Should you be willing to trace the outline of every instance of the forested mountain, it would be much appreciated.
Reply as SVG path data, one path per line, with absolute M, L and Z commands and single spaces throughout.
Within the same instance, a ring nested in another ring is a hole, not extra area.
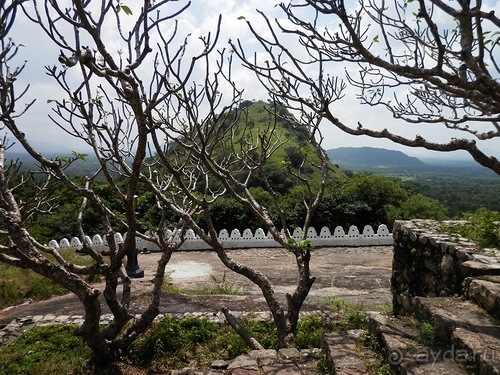
M 409 156 L 400 151 L 379 148 L 365 147 L 344 147 L 326 150 L 326 152 L 331 161 L 335 164 L 340 166 L 344 170 L 348 170 L 356 172 L 369 172 L 389 174 L 394 174 L 410 172 L 424 172 L 467 175 L 496 176 L 493 171 L 480 165 L 471 159 L 465 159 L 461 158 L 455 159 L 451 157 L 445 158 L 418 158 Z
M 99 166 L 99 162 L 95 156 L 90 153 L 83 158 L 75 161 L 67 170 L 69 176 L 90 176 L 96 171 Z M 21 163 L 20 172 L 37 170 L 37 166 L 34 160 L 30 156 L 29 154 L 21 152 L 9 152 L 7 149 L 6 156 L 6 160 L 8 164 L 11 161 L 17 161 Z M 68 158 L 71 157 L 71 151 L 61 149 L 59 152 L 54 152 L 53 157 L 54 159 L 58 157 Z
M 283 107 L 271 102 L 243 100 L 238 107 L 223 113 L 219 117 L 216 124 L 200 124 L 200 130 L 206 126 L 211 129 L 198 138 L 183 139 L 182 132 L 177 140 L 186 144 L 203 144 L 205 153 L 209 154 L 223 169 L 250 188 L 262 187 L 268 190 L 267 184 L 275 193 L 286 194 L 297 185 L 304 185 L 304 181 L 308 181 L 312 186 L 318 186 L 323 178 L 321 168 L 323 156 L 327 163 L 329 170 L 327 179 L 333 180 L 335 176 L 339 177 L 345 175 L 339 168 L 329 161 L 327 156 L 318 152 L 318 148 L 310 142 L 310 129 L 308 124 L 303 124 L 298 121 Z M 167 156 L 181 160 L 185 157 L 190 157 L 176 141 L 171 141 L 166 149 Z M 220 182 L 213 178 L 209 183 L 215 188 Z
M 411 169 L 421 169 L 430 167 L 417 158 L 409 156 L 400 151 L 390 150 L 380 148 L 364 147 L 341 147 L 343 148 L 338 148 L 327 150 L 327 154 L 332 162 L 344 168 L 349 169 L 354 166 L 357 169 L 364 167 L 385 169 L 386 168 Z
M 309 133 L 305 126 L 301 126 L 294 122 L 291 114 L 284 107 L 276 107 L 272 104 L 261 101 L 242 101 L 236 131 L 233 136 L 235 145 L 235 152 L 240 152 L 239 147 L 243 147 L 248 137 L 252 138 L 264 136 L 271 143 L 284 142 L 272 154 L 266 162 L 266 169 L 268 173 L 279 175 L 283 174 L 282 178 L 288 178 L 289 171 L 299 172 L 304 176 L 310 178 L 319 178 L 317 166 L 321 165 L 320 160 L 314 148 L 309 142 Z M 332 174 L 344 174 L 332 162 L 330 166 Z
M 355 148 L 342 148 L 327 150 L 327 154 L 332 162 L 340 166 L 343 170 L 357 173 L 366 172 L 386 175 L 402 180 L 407 187 L 419 193 L 439 201 L 447 207 L 451 217 L 457 217 L 464 212 L 470 212 L 482 208 L 496 211 L 500 211 L 500 188 L 499 177 L 494 172 L 471 161 L 464 161 L 441 159 L 434 159 L 432 163 L 425 163 L 416 158 L 408 156 L 402 152 L 398 151 L 367 147 Z

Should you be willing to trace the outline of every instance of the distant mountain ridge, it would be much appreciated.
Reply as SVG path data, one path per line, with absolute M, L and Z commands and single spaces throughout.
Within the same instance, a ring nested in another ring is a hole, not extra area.
M 381 174 L 420 173 L 448 174 L 473 175 L 496 175 L 493 171 L 480 165 L 471 159 L 467 160 L 461 159 L 425 159 L 424 157 L 425 162 L 418 158 L 409 156 L 400 151 L 379 148 L 367 147 L 343 147 L 327 150 L 326 152 L 332 163 L 338 165 L 343 171 L 383 173 Z
M 360 167 L 377 168 L 383 169 L 387 168 L 410 169 L 419 169 L 428 168 L 429 166 L 417 158 L 409 156 L 400 151 L 368 147 L 342 147 L 328 150 L 326 152 L 332 162 L 344 168 L 354 166 Z

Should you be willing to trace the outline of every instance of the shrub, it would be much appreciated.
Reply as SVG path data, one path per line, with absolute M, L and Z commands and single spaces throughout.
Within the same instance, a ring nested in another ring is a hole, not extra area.
M 194 353 L 197 346 L 208 342 L 217 336 L 218 327 L 216 323 L 212 323 L 205 319 L 184 318 L 178 321 L 166 317 L 152 329 L 146 337 L 135 344 L 131 351 L 133 354 L 133 360 L 144 363 L 155 360 L 161 365 L 168 363 L 173 366 L 180 366 L 187 365 L 193 359 L 189 353 Z
M 487 247 L 495 247 L 500 248 L 500 212 L 494 211 L 490 211 L 484 208 L 481 208 L 474 212 L 464 213 L 461 218 L 470 222 L 468 225 L 449 228 L 444 228 L 446 231 L 459 234 L 478 243 L 480 246 Z
M 447 210 L 438 200 L 427 197 L 421 194 L 416 193 L 408 196 L 409 197 L 400 203 L 399 207 L 395 206 L 396 213 L 389 214 L 391 221 L 395 219 L 411 220 L 414 219 L 423 219 L 444 220 L 448 218 Z

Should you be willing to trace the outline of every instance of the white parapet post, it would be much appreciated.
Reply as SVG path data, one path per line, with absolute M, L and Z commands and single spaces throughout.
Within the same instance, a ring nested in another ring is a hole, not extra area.
M 347 234 L 341 226 L 337 226 L 332 233 L 328 227 L 324 227 L 318 232 L 314 227 L 308 228 L 307 237 L 315 247 L 331 247 L 382 246 L 393 245 L 393 240 L 392 233 L 388 230 L 387 226 L 382 224 L 378 228 L 376 232 L 370 225 L 366 225 L 361 233 L 356 226 L 350 226 L 348 230 Z M 249 229 L 245 229 L 242 234 L 238 229 L 234 229 L 230 232 L 226 229 L 222 229 L 219 233 L 219 239 L 227 249 L 260 248 L 265 248 L 282 247 L 279 243 L 273 239 L 269 232 L 267 235 L 262 228 L 258 228 L 254 233 Z M 191 228 L 186 231 L 184 243 L 178 250 L 210 250 L 210 246 L 197 236 Z M 63 238 L 61 241 L 51 240 L 47 246 L 60 249 L 73 248 L 76 250 L 82 246 L 80 240 L 76 237 L 69 241 Z M 107 245 L 100 235 L 96 235 L 91 238 L 86 236 L 85 241 L 97 251 L 101 252 L 107 249 Z M 160 250 L 153 240 L 144 240 L 137 238 L 137 245 L 139 250 L 160 251 Z M 302 228 L 295 228 L 291 236 L 296 240 L 300 240 L 303 235 Z M 114 237 L 116 243 L 124 242 L 121 233 L 116 233 Z M 152 238 L 150 233 L 146 233 L 148 237 Z M 171 235 L 173 231 L 168 231 L 167 234 Z

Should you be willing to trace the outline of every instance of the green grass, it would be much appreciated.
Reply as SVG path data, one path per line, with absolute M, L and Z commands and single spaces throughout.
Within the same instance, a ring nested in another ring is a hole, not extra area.
M 338 326 L 336 321 L 326 320 L 323 317 L 313 314 L 300 319 L 298 323 L 296 335 L 296 344 L 299 349 L 308 348 L 320 348 L 322 345 L 323 334 L 327 331 L 337 330 Z
M 132 345 L 124 361 L 149 373 L 165 372 L 169 369 L 189 367 L 207 367 L 215 359 L 229 360 L 250 350 L 238 334 L 228 325 L 190 317 L 178 321 L 168 317 L 153 325 L 146 335 Z M 0 348 L 0 375 L 16 374 L 85 374 L 85 365 L 91 353 L 80 338 L 74 335 L 75 326 L 64 325 L 41 326 L 27 331 L 12 343 Z M 296 344 L 300 349 L 321 347 L 324 331 L 365 328 L 367 315 L 363 303 L 349 303 L 340 299 L 331 299 L 329 308 L 336 313 L 334 319 L 326 319 L 316 314 L 308 315 L 299 320 L 296 335 Z M 241 323 L 265 348 L 278 349 L 278 341 L 276 329 L 273 323 L 269 321 L 264 322 L 255 320 L 250 316 Z M 324 361 L 319 360 L 318 365 L 318 373 L 327 373 Z
M 360 302 L 351 303 L 339 298 L 332 298 L 327 300 L 327 305 L 332 312 L 337 313 L 338 316 L 335 321 L 337 330 L 368 329 L 368 314 L 364 303 Z
M 429 322 L 421 322 L 418 328 L 419 328 L 419 332 L 418 339 L 419 343 L 423 345 L 428 346 L 436 345 L 439 341 L 438 335 L 434 326 Z
M 28 299 L 39 300 L 44 300 L 59 295 L 67 293 L 67 290 L 55 283 L 43 277 L 28 269 L 23 269 L 0 263 L 0 309 L 22 303 Z M 92 259 L 88 256 L 77 255 L 73 250 L 70 249 L 61 251 L 61 255 L 69 262 L 81 265 L 88 265 L 92 264 Z M 96 279 L 90 276 L 86 280 L 90 282 Z
M 185 318 L 179 321 L 167 318 L 155 325 L 147 336 L 133 345 L 128 359 L 131 363 L 145 367 L 154 372 L 163 371 L 172 368 L 182 368 L 188 366 L 200 367 L 209 365 L 215 359 L 230 360 L 241 354 L 248 353 L 250 349 L 229 325 L 211 322 L 206 319 Z M 333 328 L 335 323 L 325 321 L 317 315 L 310 315 L 299 321 L 297 332 L 297 347 L 301 349 L 321 347 L 324 332 Z M 276 329 L 272 322 L 255 321 L 250 318 L 242 322 L 248 331 L 266 348 L 278 349 L 278 339 Z
M 35 375 L 84 374 L 84 365 L 90 356 L 90 351 L 86 346 L 81 338 L 74 335 L 75 326 L 65 325 L 53 325 L 49 326 L 40 326 L 29 330 L 13 342 L 6 345 L 0 348 L 0 375 L 23 374 Z
M 390 316 L 394 314 L 393 306 L 392 301 L 388 300 L 382 304 L 378 306 L 377 311 L 378 311 L 384 315 L 388 315 Z
M 215 359 L 219 356 L 225 357 L 220 351 L 214 348 L 218 346 L 224 347 L 220 344 L 221 340 L 231 340 L 226 334 L 218 334 L 219 328 L 217 324 L 204 319 L 198 319 L 186 318 L 179 321 L 167 318 L 153 327 L 153 328 L 145 338 L 135 343 L 129 353 L 129 361 L 135 364 L 152 368 L 155 371 L 171 367 L 178 368 L 186 366 L 190 364 L 203 365 L 208 361 Z
M 209 366 L 214 359 L 231 359 L 250 350 L 241 338 L 229 325 L 211 322 L 206 319 L 188 318 L 176 321 L 168 317 L 154 325 L 145 337 L 133 344 L 125 361 L 133 365 L 154 373 L 176 368 Z M 0 375 L 21 374 L 85 374 L 85 364 L 90 357 L 90 351 L 79 337 L 74 336 L 74 326 L 66 325 L 50 325 L 52 326 L 36 327 L 27 331 L 15 341 L 0 348 Z M 333 323 L 324 323 L 320 317 L 312 315 L 301 320 L 298 325 L 297 342 L 299 348 L 320 347 L 324 330 L 333 328 Z M 250 319 L 242 322 L 245 326 L 264 347 L 278 349 L 278 344 L 276 330 L 272 322 L 255 321 Z
M 51 281 L 46 279 L 30 270 L 16 268 L 4 264 L 0 264 L 0 308 L 4 308 L 10 306 L 20 304 L 28 299 L 39 300 L 43 300 L 56 295 L 61 295 L 67 292 L 65 289 Z
M 213 286 L 201 289 L 194 292 L 197 295 L 244 295 L 243 289 L 238 287 L 233 283 L 229 282 L 225 271 L 220 279 L 214 275 L 210 275 Z

